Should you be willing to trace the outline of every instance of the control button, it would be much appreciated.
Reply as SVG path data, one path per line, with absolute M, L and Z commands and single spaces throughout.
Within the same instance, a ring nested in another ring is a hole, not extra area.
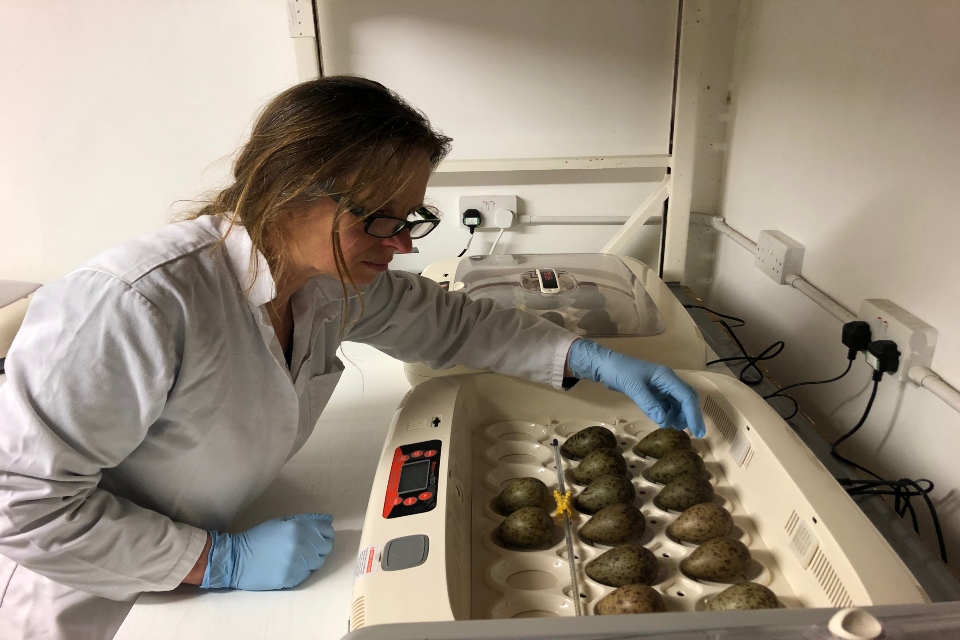
M 407 506 L 411 506 L 417 502 L 417 498 L 413 497 L 410 497 L 403 500 L 403 504 Z
M 422 454 L 426 457 L 432 457 L 436 455 L 438 451 L 433 450 L 429 450 Z
M 409 455 L 403 455 L 402 458 L 402 462 L 406 462 L 409 461 L 410 457 Z
M 422 456 L 423 455 L 423 451 L 418 450 L 411 453 L 410 456 L 414 458 L 418 458 Z
M 424 492 L 419 495 L 419 500 L 424 501 L 431 499 L 434 495 L 430 492 Z
M 396 507 L 396 505 L 400 505 L 403 501 L 403 499 L 398 496 L 394 499 L 393 503 Z

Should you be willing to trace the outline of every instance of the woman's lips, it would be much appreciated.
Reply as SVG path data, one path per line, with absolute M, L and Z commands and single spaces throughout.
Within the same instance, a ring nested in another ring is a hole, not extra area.
M 386 271 L 389 267 L 389 263 L 379 263 L 375 262 L 363 261 L 363 264 L 375 271 L 380 272 Z

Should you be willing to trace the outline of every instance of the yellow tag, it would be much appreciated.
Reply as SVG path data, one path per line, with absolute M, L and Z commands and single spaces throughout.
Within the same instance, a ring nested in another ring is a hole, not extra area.
M 569 490 L 564 495 L 558 490 L 554 490 L 554 496 L 557 506 L 555 517 L 561 517 L 565 514 L 572 517 L 573 513 L 571 504 L 572 494 Z

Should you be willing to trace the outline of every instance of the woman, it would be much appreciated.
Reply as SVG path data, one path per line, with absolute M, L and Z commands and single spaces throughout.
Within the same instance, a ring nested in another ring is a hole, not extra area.
M 342 339 L 368 343 L 397 358 L 443 368 L 459 364 L 498 371 L 560 387 L 565 374 L 594 379 L 629 394 L 657 423 L 703 432 L 695 393 L 668 369 L 616 354 L 523 312 L 453 294 L 418 276 L 387 270 L 393 254 L 411 251 L 411 240 L 430 232 L 440 220 L 422 204 L 429 175 L 449 150 L 450 140 L 432 129 L 424 116 L 379 84 L 359 78 L 330 77 L 295 86 L 275 98 L 262 113 L 234 166 L 235 181 L 194 217 L 107 252 L 38 292 L 6 361 L 9 382 L 0 389 L 0 584 L 6 588 L 0 607 L 0 637 L 111 637 L 139 592 L 169 590 L 185 582 L 203 587 L 266 590 L 295 586 L 322 565 L 334 542 L 332 515 L 307 513 L 270 521 L 237 535 L 220 533 L 267 485 L 309 436 L 343 369 L 335 353 Z

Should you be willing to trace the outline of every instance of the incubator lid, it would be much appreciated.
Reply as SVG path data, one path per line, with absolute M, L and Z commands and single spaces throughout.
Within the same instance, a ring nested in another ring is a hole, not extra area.
M 474 299 L 491 299 L 505 307 L 522 309 L 551 321 L 578 335 L 636 337 L 657 335 L 665 330 L 665 324 L 653 301 L 636 275 L 617 257 L 604 254 L 523 254 L 515 255 L 472 256 L 459 262 L 455 276 L 455 288 L 466 292 Z M 545 293 L 542 280 L 545 271 L 555 273 L 555 293 Z

